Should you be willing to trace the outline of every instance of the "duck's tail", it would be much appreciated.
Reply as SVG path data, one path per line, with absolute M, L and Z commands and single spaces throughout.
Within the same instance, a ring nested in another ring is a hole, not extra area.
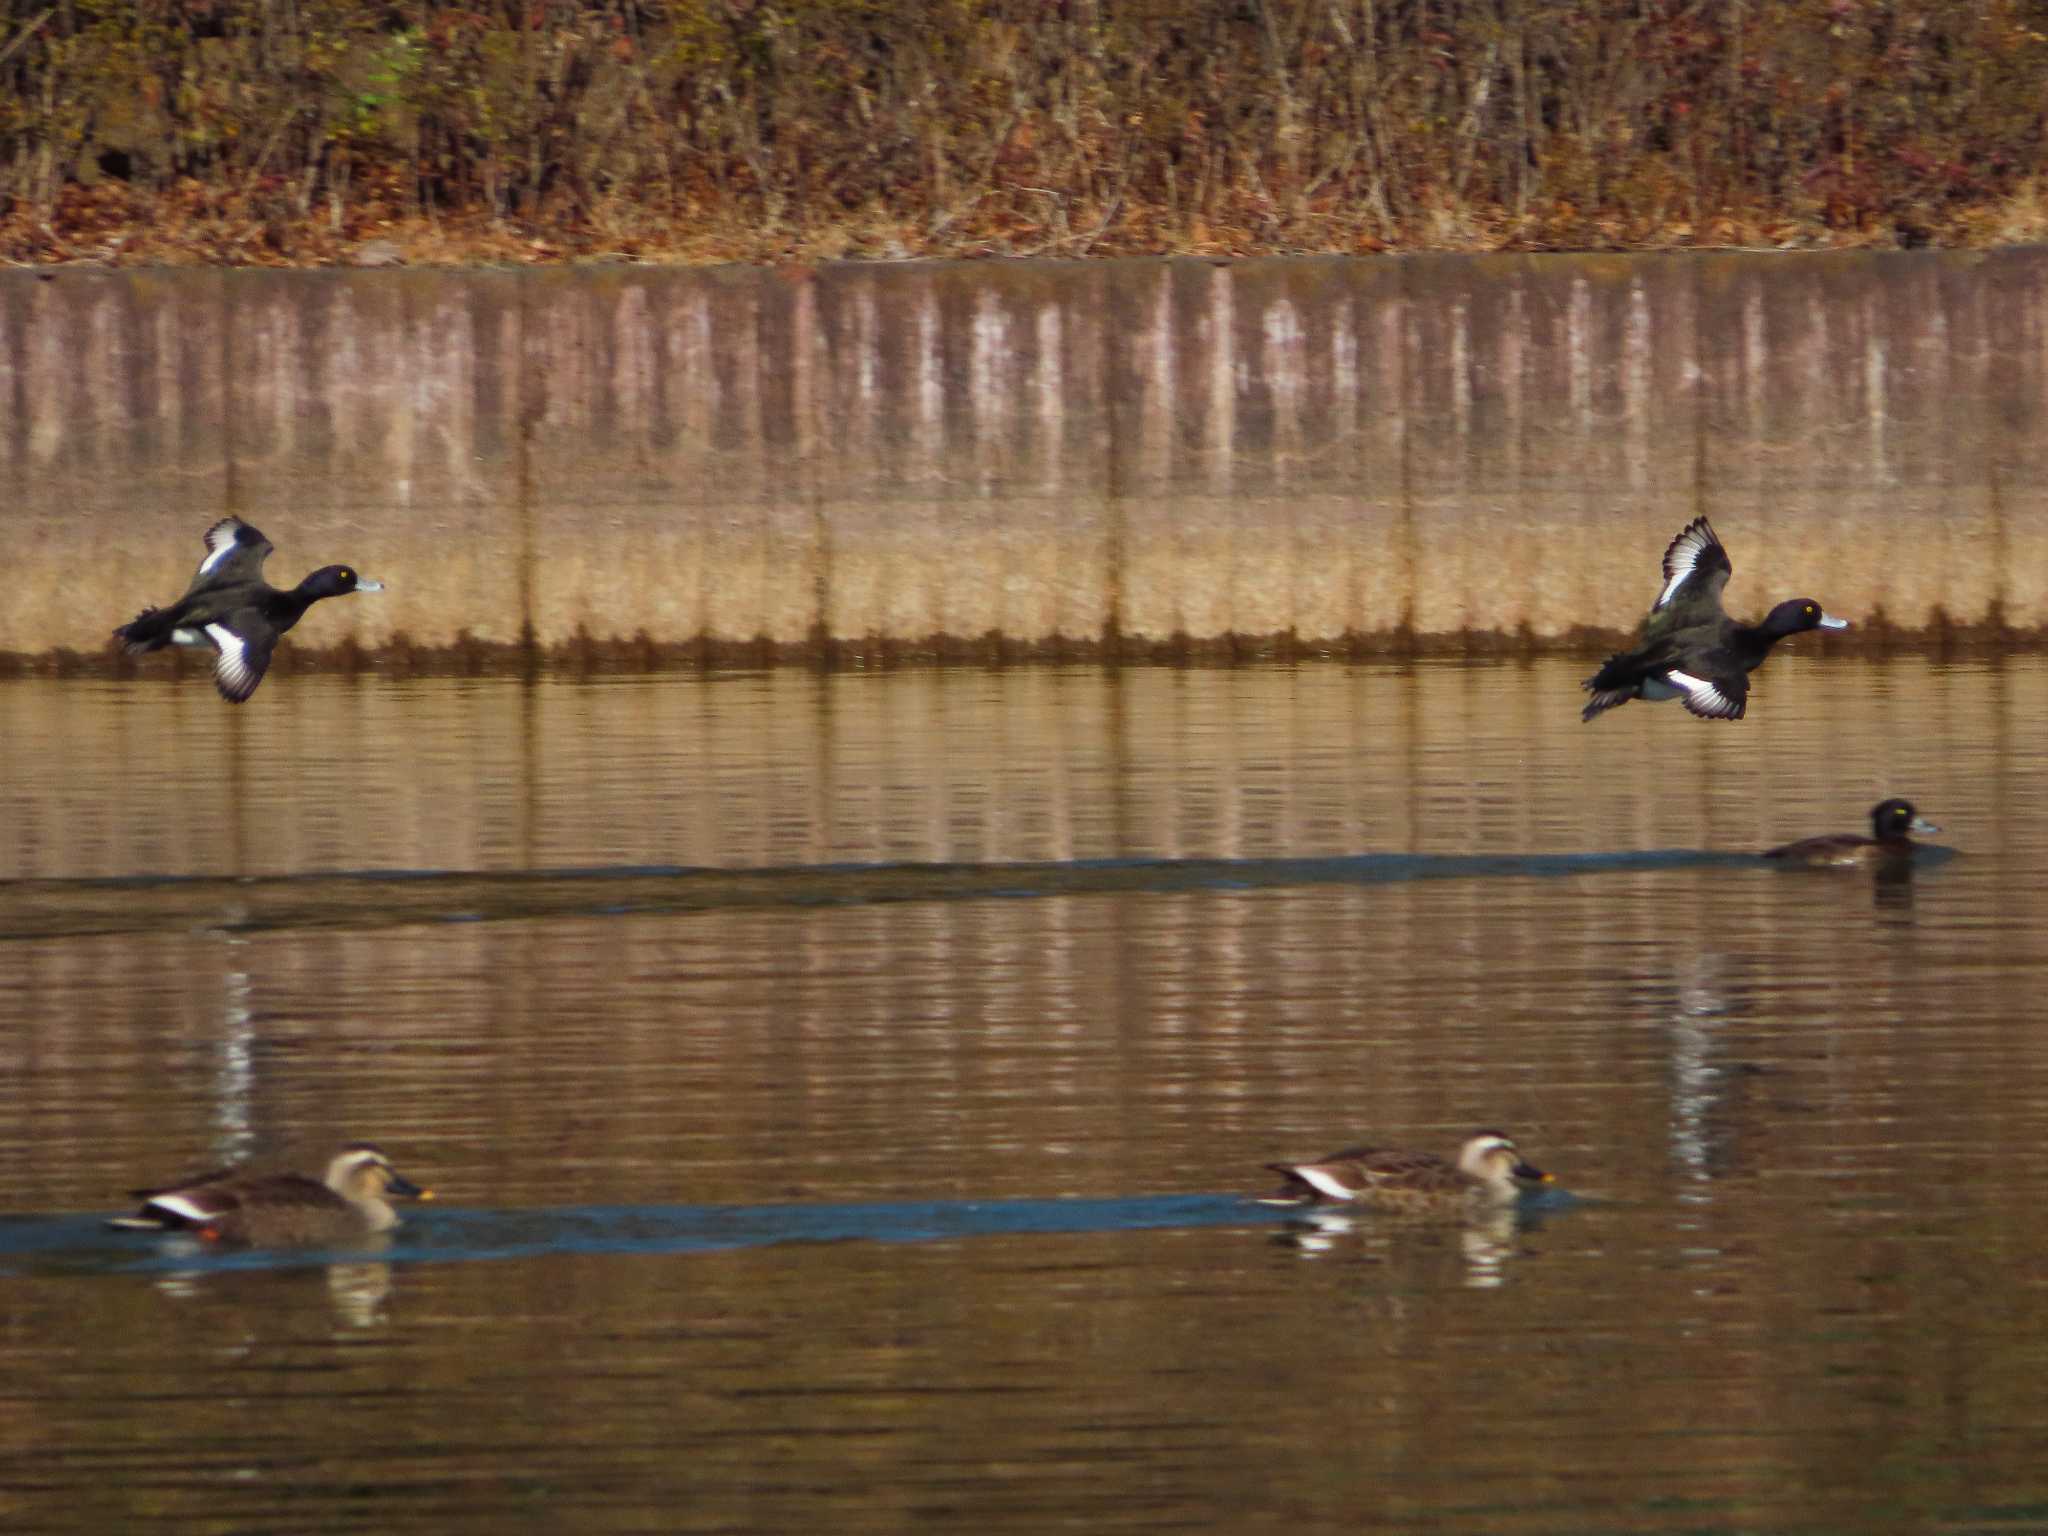
M 1638 692 L 1636 687 L 1595 690 L 1592 697 L 1582 709 L 1582 722 L 1588 722 L 1604 711 L 1618 706 L 1637 696 Z M 1591 689 L 1591 682 L 1584 685 Z
M 142 654 L 160 649 L 172 643 L 174 626 L 169 612 L 153 607 L 143 608 L 134 620 L 113 630 L 114 637 L 121 641 L 128 654 Z
M 1627 659 L 1626 653 L 1618 653 L 1609 658 L 1595 674 L 1583 682 L 1581 686 L 1593 696 L 1582 710 L 1582 722 L 1590 721 L 1599 714 L 1640 695 L 1641 678 L 1629 675 L 1629 670 L 1623 665 Z
M 1322 1197 L 1315 1185 L 1301 1175 L 1293 1165 L 1277 1163 L 1263 1165 L 1270 1171 L 1282 1176 L 1283 1186 L 1270 1194 L 1254 1197 L 1260 1204 L 1286 1207 L 1317 1204 Z

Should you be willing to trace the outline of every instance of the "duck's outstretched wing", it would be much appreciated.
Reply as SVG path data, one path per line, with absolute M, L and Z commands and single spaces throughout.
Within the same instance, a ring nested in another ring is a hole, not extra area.
M 1666 583 L 1651 608 L 1652 615 L 1720 614 L 1723 591 L 1732 572 L 1732 564 L 1705 516 L 1695 518 L 1674 538 L 1664 554 L 1662 568 Z
M 1734 720 L 1744 717 L 1748 688 L 1748 676 L 1739 670 L 1715 676 L 1704 676 L 1672 667 L 1663 674 L 1663 680 L 1676 689 L 1687 710 L 1700 718 Z
M 273 547 L 259 529 L 231 516 L 214 523 L 203 535 L 207 553 L 196 569 L 187 593 L 234 582 L 258 580 L 265 560 Z
M 256 610 L 243 608 L 204 625 L 204 632 L 216 648 L 215 681 L 217 691 L 229 702 L 241 703 L 253 694 L 267 670 L 278 638 L 276 631 Z

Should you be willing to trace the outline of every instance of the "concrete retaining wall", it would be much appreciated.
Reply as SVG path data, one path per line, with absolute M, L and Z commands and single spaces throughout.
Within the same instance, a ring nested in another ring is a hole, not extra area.
M 1096 646 L 1360 649 L 1416 641 L 1563 643 L 1585 629 L 1626 630 L 1655 590 L 1662 546 L 1695 513 L 1713 515 L 1737 566 L 1729 606 L 1741 614 L 1796 593 L 1894 629 L 2048 629 L 2048 251 L 1994 253 L 1484 257 L 866 265 L 796 270 L 592 268 L 509 272 L 26 271 L 0 274 L 0 490 L 12 567 L 0 608 L 0 653 L 102 652 L 110 626 L 183 590 L 207 523 L 232 510 L 273 537 L 275 582 L 342 559 L 390 582 L 388 594 L 324 605 L 286 648 L 643 642 L 654 647 L 1086 653 Z

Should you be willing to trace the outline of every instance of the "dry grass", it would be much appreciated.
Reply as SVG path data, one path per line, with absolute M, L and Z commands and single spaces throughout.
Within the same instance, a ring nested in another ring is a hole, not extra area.
M 1319 0 L 493 0 L 456 7 L 434 0 L 0 0 L 0 260 L 269 264 L 876 259 L 1044 255 L 1998 244 L 2042 239 L 2048 203 L 2040 79 L 2048 76 L 2048 0 Z

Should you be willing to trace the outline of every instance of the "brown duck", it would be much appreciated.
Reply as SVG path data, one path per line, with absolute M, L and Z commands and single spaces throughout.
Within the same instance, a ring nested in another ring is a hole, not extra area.
M 295 1173 L 264 1173 L 241 1167 L 218 1170 L 163 1187 L 134 1191 L 142 1203 L 135 1216 L 112 1218 L 108 1225 L 133 1230 L 188 1231 L 208 1241 L 259 1246 L 316 1245 L 343 1242 L 392 1228 L 400 1221 L 389 1200 L 391 1196 L 430 1200 L 433 1195 L 400 1175 L 380 1149 L 362 1141 L 344 1146 L 329 1163 L 323 1181 Z
M 1550 1183 L 1554 1177 L 1525 1161 L 1510 1137 L 1488 1130 L 1467 1138 L 1454 1163 L 1432 1154 L 1390 1149 L 1353 1148 L 1311 1163 L 1266 1165 L 1286 1182 L 1266 1203 L 1292 1205 L 1349 1201 L 1393 1210 L 1454 1212 L 1511 1204 L 1518 1198 L 1523 1183 Z

